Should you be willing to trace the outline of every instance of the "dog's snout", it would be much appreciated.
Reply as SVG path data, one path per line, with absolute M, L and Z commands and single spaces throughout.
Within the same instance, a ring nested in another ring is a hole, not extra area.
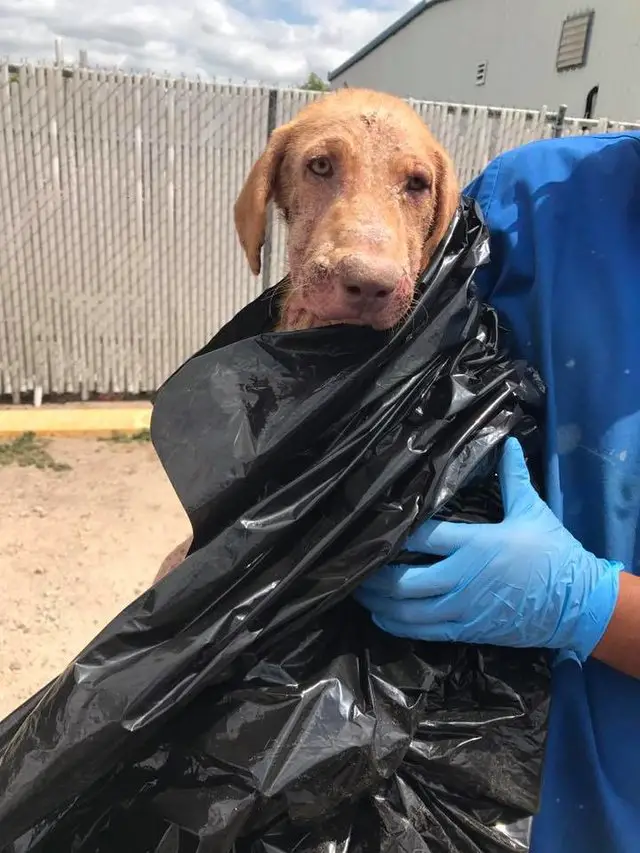
M 410 300 L 411 283 L 400 260 L 382 252 L 362 251 L 350 252 L 343 248 L 332 254 L 317 259 L 310 278 L 325 282 L 316 292 L 318 300 L 316 312 L 325 322 L 344 322 L 370 325 L 375 328 L 386 328 L 392 325 L 397 314 L 404 311 Z
M 347 300 L 351 302 L 360 302 L 381 305 L 390 297 L 403 274 L 403 268 L 392 259 L 384 256 L 372 254 L 355 253 L 342 258 L 340 262 L 336 264 L 334 275 Z

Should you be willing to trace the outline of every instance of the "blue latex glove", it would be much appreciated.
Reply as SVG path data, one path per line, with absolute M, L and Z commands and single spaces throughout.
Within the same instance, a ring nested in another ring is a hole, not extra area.
M 613 613 L 617 599 L 621 564 L 594 557 L 566 530 L 532 486 L 521 446 L 516 439 L 507 439 L 499 470 L 505 518 L 498 524 L 474 524 L 426 521 L 409 540 L 406 550 L 446 558 L 428 566 L 388 566 L 366 580 L 356 593 L 357 600 L 369 610 L 380 628 L 396 636 L 424 640 L 560 649 L 584 662 L 601 639 Z

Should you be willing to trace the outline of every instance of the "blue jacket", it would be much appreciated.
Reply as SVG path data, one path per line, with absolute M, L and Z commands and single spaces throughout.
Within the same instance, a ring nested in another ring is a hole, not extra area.
M 640 134 L 624 133 L 539 141 L 498 157 L 466 191 L 481 203 L 492 237 L 492 260 L 479 276 L 480 287 L 512 331 L 514 350 L 538 367 L 548 387 L 547 444 L 547 500 L 568 529 L 594 554 L 623 562 L 628 572 L 640 573 L 640 461 Z M 532 853 L 638 853 L 640 849 L 640 683 L 590 659 L 583 668 L 570 659 L 558 665 L 554 671 L 552 707 L 540 812 L 534 823 Z

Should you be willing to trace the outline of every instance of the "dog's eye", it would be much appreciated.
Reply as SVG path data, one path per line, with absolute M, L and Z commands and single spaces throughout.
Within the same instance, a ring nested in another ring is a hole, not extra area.
M 330 177 L 333 173 L 333 167 L 329 158 L 324 156 L 311 159 L 308 164 L 308 169 L 315 175 L 319 177 L 326 178 Z
M 406 188 L 409 193 L 422 193 L 429 189 L 429 183 L 422 175 L 412 175 L 407 179 Z

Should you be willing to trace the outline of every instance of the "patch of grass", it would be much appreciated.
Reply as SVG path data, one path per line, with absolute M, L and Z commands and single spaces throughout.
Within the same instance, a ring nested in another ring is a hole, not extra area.
M 70 470 L 70 466 L 63 463 L 56 462 L 47 449 L 48 441 L 41 438 L 30 432 L 26 432 L 14 439 L 4 442 L 0 442 L 0 467 L 12 465 L 23 467 L 35 467 L 41 469 L 47 469 L 55 471 L 65 471 Z
M 146 442 L 151 441 L 151 437 L 150 430 L 144 429 L 135 433 L 128 433 L 114 432 L 111 437 L 101 439 L 99 440 L 117 443 L 122 443 L 126 444 Z

